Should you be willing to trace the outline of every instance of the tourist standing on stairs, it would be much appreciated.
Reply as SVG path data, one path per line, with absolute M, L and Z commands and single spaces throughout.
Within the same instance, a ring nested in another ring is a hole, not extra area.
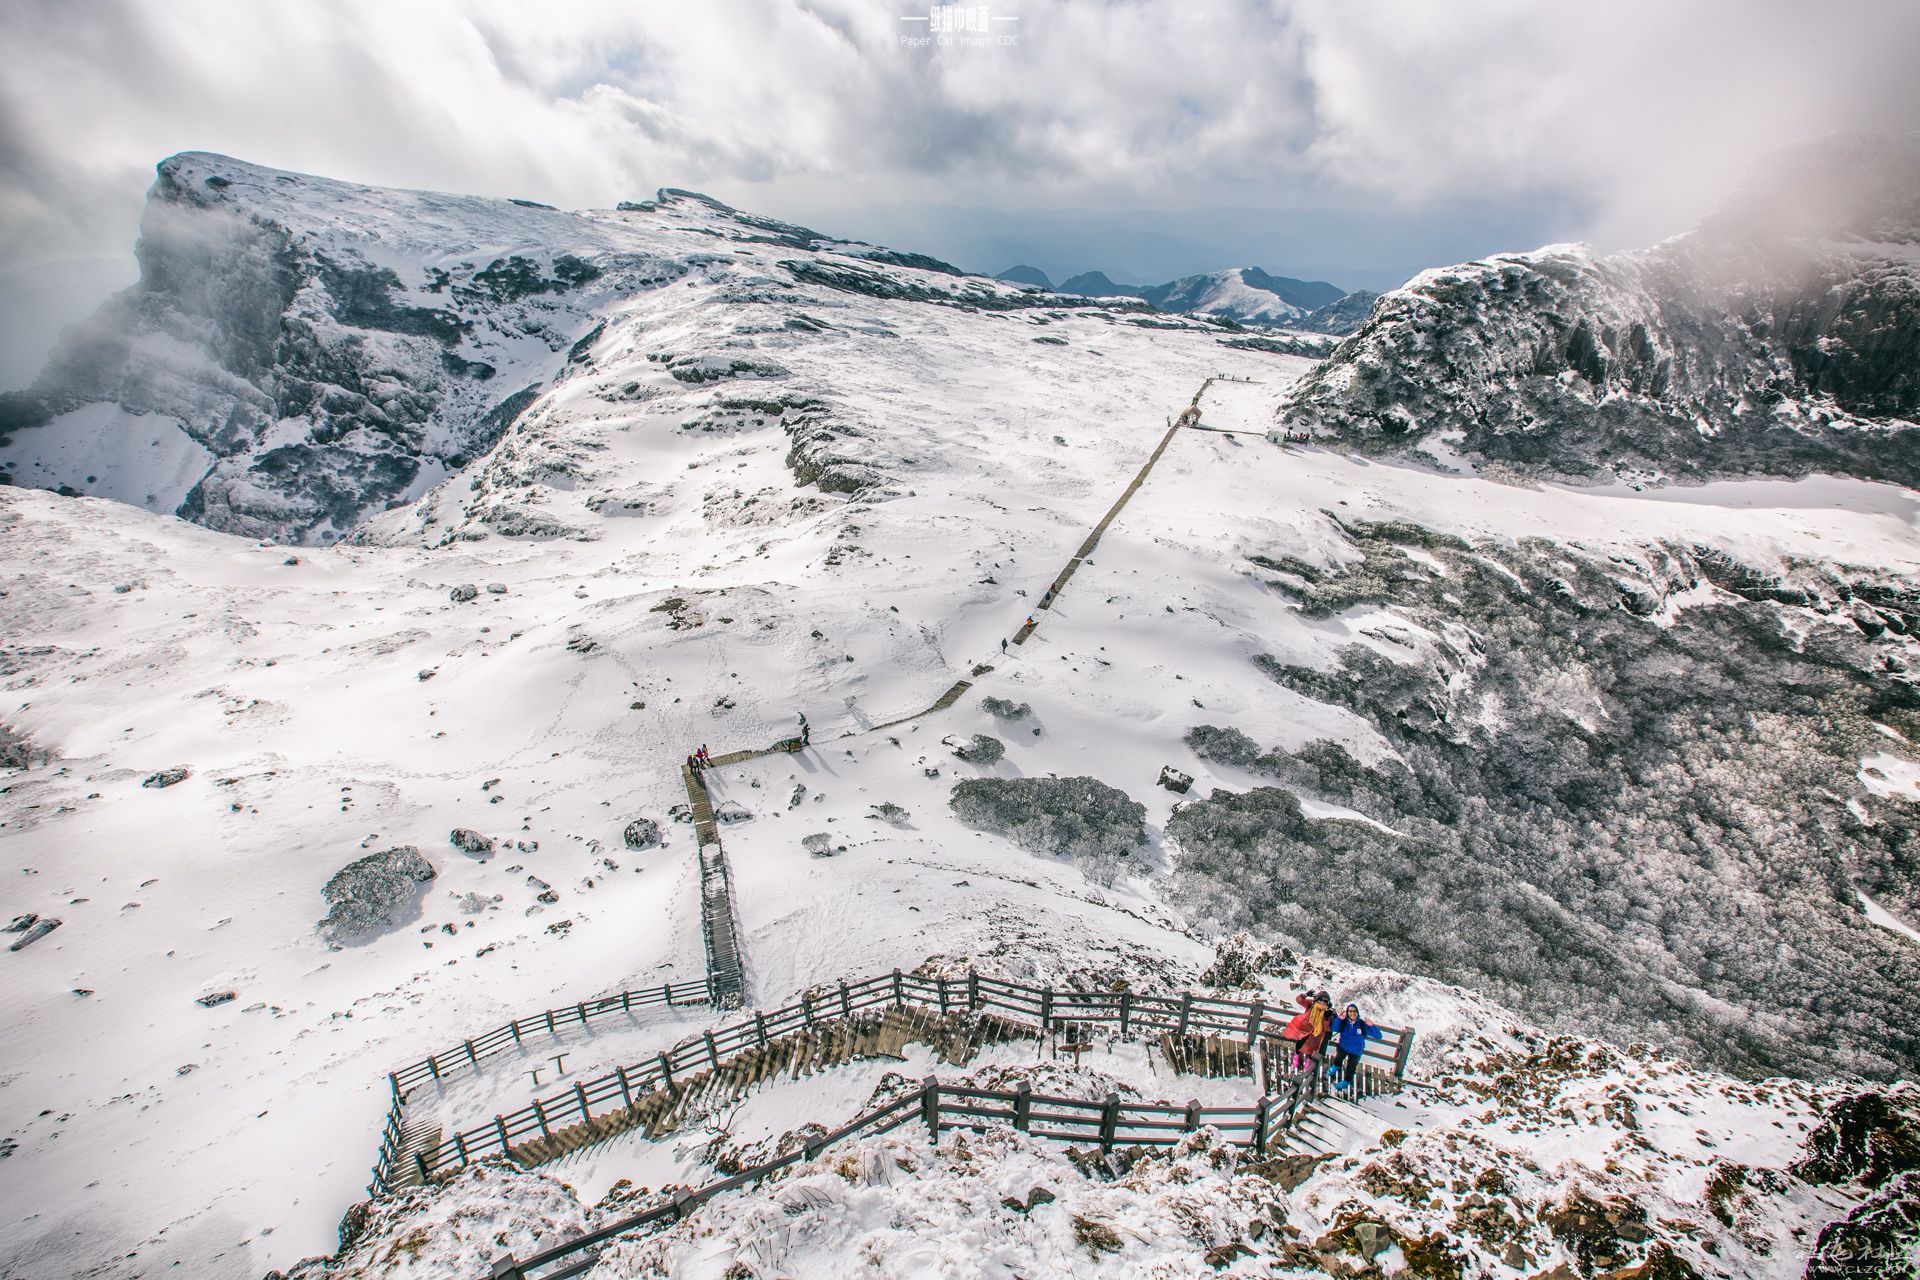
M 1361 1019 L 1356 1003 L 1348 1002 L 1343 1013 L 1331 1023 L 1330 1035 L 1335 1047 L 1334 1062 L 1327 1068 L 1329 1077 L 1337 1075 L 1336 1090 L 1343 1093 L 1353 1083 L 1367 1040 L 1380 1040 L 1384 1038 L 1381 1029 Z

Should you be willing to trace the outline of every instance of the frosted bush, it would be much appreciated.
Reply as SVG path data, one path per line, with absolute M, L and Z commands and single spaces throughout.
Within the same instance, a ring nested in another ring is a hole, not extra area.
M 975 779 L 956 784 L 950 796 L 950 808 L 967 825 L 1001 834 L 1023 847 L 1063 858 L 1077 865 L 1096 883 L 1110 884 L 1129 871 L 1144 869 L 1145 807 L 1124 793 L 1091 777 Z

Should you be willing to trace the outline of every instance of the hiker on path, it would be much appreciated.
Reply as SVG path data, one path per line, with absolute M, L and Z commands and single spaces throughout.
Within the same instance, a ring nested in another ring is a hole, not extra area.
M 700 764 L 703 769 L 712 767 L 711 757 L 706 744 L 702 744 L 697 753 L 697 757 Z
M 1002 638 L 999 645 L 1004 656 L 1008 649 L 1008 641 L 1006 638 Z
M 1035 618 L 1031 614 L 1027 616 L 1024 626 L 1030 629 L 1036 627 L 1037 625 Z
M 1343 1092 L 1352 1084 L 1368 1040 L 1380 1040 L 1384 1038 L 1382 1030 L 1360 1018 L 1356 1003 L 1348 1002 L 1343 1013 L 1331 1023 L 1330 1036 L 1335 1046 L 1335 1058 L 1328 1068 L 1328 1076 L 1339 1075 L 1335 1087 L 1336 1091 Z
M 801 742 L 803 746 L 810 745 L 810 727 L 804 713 L 798 713 Z
M 698 752 L 690 752 L 686 765 L 690 775 L 695 782 L 705 786 L 701 778 L 701 763 Z

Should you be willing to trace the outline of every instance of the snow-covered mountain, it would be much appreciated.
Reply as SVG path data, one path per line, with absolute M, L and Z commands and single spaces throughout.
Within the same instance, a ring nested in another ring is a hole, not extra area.
M 716 281 L 733 301 L 774 298 L 805 274 L 967 306 L 1022 308 L 1064 301 L 994 286 L 930 258 L 831 239 L 678 190 L 608 212 L 569 214 L 528 202 L 379 190 L 187 152 L 160 165 L 138 241 L 141 280 L 68 335 L 31 391 L 0 404 L 0 473 L 19 483 L 134 502 L 225 531 L 289 542 L 331 542 L 381 511 L 410 502 L 487 452 L 544 391 L 582 364 L 611 321 L 640 311 L 683 312 Z M 738 358 L 754 342 L 733 340 L 727 353 L 654 351 L 686 383 L 789 384 L 788 371 L 770 359 Z M 767 246 L 763 272 L 743 273 L 733 245 Z M 830 484 L 860 484 L 848 465 L 821 464 Z
M 1911 847 L 1920 788 L 1920 568 L 1911 489 L 1836 476 L 1659 491 L 1545 486 L 1266 440 L 1280 404 L 1318 365 L 1216 324 L 954 275 L 931 260 L 822 238 L 684 193 L 594 215 L 355 187 L 194 155 L 166 167 L 213 204 L 158 194 L 244 287 L 199 288 L 178 246 L 73 344 L 35 393 L 50 419 L 10 430 L 9 466 L 60 465 L 94 496 L 0 487 L 0 920 L 18 919 L 0 999 L 10 1049 L 0 1130 L 0 1273 L 253 1277 L 356 1243 L 305 1274 L 467 1276 L 682 1186 L 804 1142 L 929 1072 L 1071 1096 L 1244 1105 L 1246 1077 L 1176 1074 L 1156 1041 L 1118 1036 L 1070 1064 L 1026 1041 L 987 1045 L 961 1070 L 924 1041 L 885 1060 L 766 1081 L 652 1137 L 636 1129 L 527 1172 L 500 1165 L 359 1209 L 397 1069 L 510 1020 L 707 972 L 686 754 L 769 747 L 809 717 L 811 749 L 739 759 L 710 773 L 749 1005 L 771 1007 L 894 968 L 1120 992 L 1222 991 L 1283 1005 L 1311 985 L 1417 1031 L 1412 1091 L 1345 1115 L 1320 1151 L 1245 1161 L 1206 1139 L 1120 1168 L 1013 1134 L 880 1137 L 840 1146 L 605 1259 L 595 1274 L 1229 1274 L 1407 1268 L 1427 1274 L 1797 1276 L 1828 1240 L 1883 1229 L 1911 1207 L 1912 1072 L 1920 1062 L 1920 892 Z M 450 1136 L 745 1016 L 697 1007 L 641 1011 L 519 1047 L 424 1092 L 408 1122 Z M 224 405 L 238 423 L 206 484 L 179 461 Z M 415 377 L 442 408 L 401 429 Z M 533 391 L 499 426 L 481 426 L 512 382 Z M 172 516 L 165 476 L 204 498 Z M 375 276 L 361 293 L 323 260 Z
M 1833 141 L 1788 152 L 1700 228 L 1650 249 L 1606 257 L 1569 244 L 1426 272 L 1378 302 L 1364 326 L 1288 398 L 1280 418 L 1289 428 L 1329 432 L 1368 446 L 1398 448 L 1436 442 L 1528 472 L 1585 478 L 1696 479 L 1717 474 L 1803 475 L 1816 470 L 1920 484 L 1920 453 L 1911 430 L 1920 401 L 1920 138 L 1907 137 Z
M 1350 295 L 1323 281 L 1310 282 L 1271 275 L 1257 267 L 1240 267 L 1189 276 L 1153 286 L 1125 286 L 1114 283 L 1103 272 L 1093 271 L 1071 277 L 1058 287 L 1064 293 L 1095 297 L 1137 297 L 1163 311 L 1226 319 L 1235 323 L 1264 327 L 1315 328 L 1309 314 L 1332 306 Z M 1326 312 L 1330 322 L 1340 323 L 1346 315 Z M 1317 331 L 1338 333 L 1341 329 L 1329 328 Z

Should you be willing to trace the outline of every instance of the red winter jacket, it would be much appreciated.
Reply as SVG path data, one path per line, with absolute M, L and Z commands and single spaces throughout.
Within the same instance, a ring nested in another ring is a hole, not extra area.
M 1316 1020 L 1316 998 L 1309 994 L 1302 994 L 1296 998 L 1303 1011 L 1292 1018 L 1283 1030 L 1281 1035 L 1288 1040 L 1298 1042 L 1300 1052 L 1309 1055 L 1318 1051 L 1325 1040 L 1329 1028 L 1331 1011 L 1324 1004 L 1318 1008 L 1319 1015 Z

